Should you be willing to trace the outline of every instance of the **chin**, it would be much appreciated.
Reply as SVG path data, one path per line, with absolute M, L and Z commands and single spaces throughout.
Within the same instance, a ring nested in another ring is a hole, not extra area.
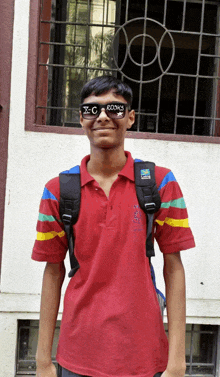
M 118 147 L 119 145 L 118 143 L 114 143 L 106 140 L 107 141 L 98 142 L 100 143 L 95 143 L 94 145 L 97 149 L 97 147 L 99 148 L 106 149 L 110 149 Z
M 113 147 L 118 144 L 117 141 L 112 139 L 108 137 L 104 137 L 93 141 L 94 146 L 103 147 Z

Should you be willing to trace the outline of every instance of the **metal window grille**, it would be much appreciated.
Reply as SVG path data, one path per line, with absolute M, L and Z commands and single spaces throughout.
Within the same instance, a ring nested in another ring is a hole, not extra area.
M 35 356 L 37 348 L 38 331 L 39 325 L 39 321 L 35 320 L 18 320 L 18 332 L 17 349 L 16 372 L 16 376 L 23 377 L 21 376 L 31 375 L 35 376 L 36 366 Z M 54 336 L 54 340 L 52 350 L 52 360 L 57 367 L 57 363 L 55 358 L 58 341 L 59 331 L 60 325 L 60 321 L 57 321 L 57 323 Z
M 190 324 L 186 324 L 186 366 L 187 364 L 186 372 L 186 376 L 196 377 L 200 376 L 211 377 L 215 376 L 217 377 L 219 376 L 220 354 L 220 327 L 216 325 L 208 325 Z M 165 329 L 167 332 L 167 324 L 165 324 Z
M 67 127 L 79 127 L 78 105 L 80 101 L 79 94 L 84 83 L 91 78 L 103 74 L 111 74 L 123 79 L 132 87 L 134 94 L 133 107 L 136 111 L 136 121 L 133 131 L 195 135 L 220 136 L 220 110 L 219 106 L 220 92 L 219 78 L 220 46 L 220 1 L 198 0 L 149 0 L 138 2 L 132 2 L 128 0 L 41 0 L 40 39 L 36 118 L 37 123 Z
M 216 374 L 216 361 L 217 339 L 218 334 L 217 330 L 217 326 L 205 325 L 196 325 L 194 324 L 189 326 L 189 328 L 186 334 L 189 338 L 189 346 L 186 357 L 187 361 L 187 369 L 186 373 L 190 376 L 201 374 L 200 375 L 212 376 Z
M 215 325 L 208 325 L 186 324 L 186 355 L 187 367 L 186 376 L 199 377 L 197 376 L 214 377 L 219 377 L 220 357 L 220 327 Z M 37 345 L 38 321 L 32 320 L 19 320 L 18 325 L 17 361 L 17 369 L 16 376 L 27 375 L 35 375 L 36 366 L 35 357 Z M 53 362 L 56 364 L 55 357 L 58 340 L 60 324 L 58 320 L 56 327 L 52 355 Z M 165 328 L 167 332 L 167 326 L 165 323 Z

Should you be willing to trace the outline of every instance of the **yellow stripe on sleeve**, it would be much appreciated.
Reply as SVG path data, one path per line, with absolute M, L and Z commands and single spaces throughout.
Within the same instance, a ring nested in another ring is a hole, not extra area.
M 54 231 L 52 231 L 50 232 L 45 233 L 39 232 L 37 234 L 37 240 L 39 241 L 43 241 L 52 239 L 56 237 L 57 236 L 61 237 L 60 238 L 64 236 L 66 232 L 62 231 L 58 233 Z
M 168 218 L 168 217 L 163 221 L 161 221 L 157 219 L 156 221 L 161 227 L 165 223 L 173 227 L 176 227 L 189 228 L 188 218 L 184 219 L 178 219 Z

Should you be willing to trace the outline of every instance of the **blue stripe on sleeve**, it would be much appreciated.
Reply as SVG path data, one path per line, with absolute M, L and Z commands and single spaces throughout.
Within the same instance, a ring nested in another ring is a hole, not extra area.
M 57 200 L 57 199 L 45 186 L 44 191 L 42 197 L 42 199 L 50 199 L 58 201 Z
M 161 183 L 159 187 L 158 186 L 158 191 L 160 191 L 167 183 L 172 181 L 176 181 L 176 180 L 172 172 L 169 172 L 164 178 Z
M 77 165 L 75 166 L 69 170 L 67 170 L 60 173 L 62 174 L 79 174 L 80 172 L 80 167 L 81 166 Z

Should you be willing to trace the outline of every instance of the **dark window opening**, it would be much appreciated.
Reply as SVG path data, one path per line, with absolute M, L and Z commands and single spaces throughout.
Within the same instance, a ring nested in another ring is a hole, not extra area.
M 214 376 L 218 377 L 218 368 L 219 362 L 218 358 L 219 350 L 219 327 L 215 325 L 188 324 L 186 326 L 186 364 L 187 366 L 185 375 L 194 377 L 199 376 L 204 376 L 209 377 Z M 167 332 L 167 324 L 165 324 L 165 329 Z
M 218 375 L 218 368 L 220 361 L 219 359 L 220 355 L 220 334 L 219 325 L 186 324 L 186 361 L 187 365 L 186 376 L 192 376 L 196 377 L 199 376 L 213 377 Z M 19 320 L 18 323 L 17 359 L 16 376 L 23 375 L 35 375 L 36 367 L 35 357 L 37 346 L 38 330 L 39 322 L 35 320 Z M 59 335 L 60 321 L 57 321 L 57 325 L 55 331 L 52 353 L 52 360 L 57 367 L 56 359 L 55 358 Z M 167 324 L 165 324 L 165 329 L 167 332 Z
M 37 347 L 38 334 L 39 322 L 38 320 L 18 320 L 18 332 L 17 347 L 16 370 L 16 376 L 25 375 L 31 375 L 35 376 L 36 366 L 36 362 L 35 358 Z M 57 363 L 55 358 L 56 356 L 56 351 L 58 342 L 60 323 L 58 320 L 57 323 L 54 336 L 54 340 L 52 350 L 52 360 L 57 368 Z
M 136 3 L 123 0 L 65 0 L 41 0 L 40 41 L 37 92 L 36 123 L 53 126 L 70 127 L 79 127 L 79 94 L 84 83 L 91 78 L 104 74 L 111 74 L 123 79 L 131 86 L 134 92 L 133 107 L 136 111 L 136 120 L 132 131 L 205 136 L 216 136 L 220 135 L 219 85 L 220 39 L 219 26 L 219 2 L 215 1 L 148 0 Z

